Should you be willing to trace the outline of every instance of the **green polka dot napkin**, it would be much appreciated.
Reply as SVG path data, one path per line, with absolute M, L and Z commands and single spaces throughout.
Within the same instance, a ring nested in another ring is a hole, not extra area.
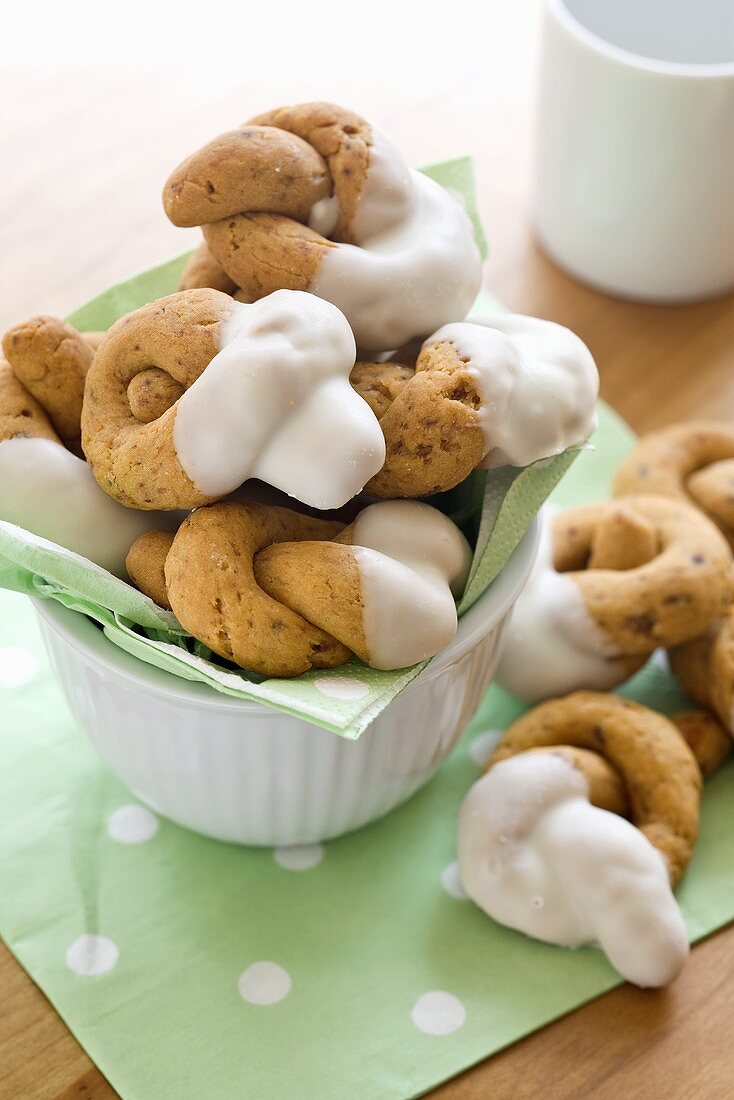
M 28 599 L 6 591 L 0 597 L 0 928 L 10 947 L 124 1100 L 236 1100 L 395 1100 L 415 1096 L 615 985 L 618 979 L 597 949 L 569 951 L 540 944 L 496 925 L 464 898 L 457 877 L 454 846 L 457 808 L 498 734 L 521 709 L 497 688 L 491 689 L 467 732 L 434 780 L 402 808 L 352 836 L 302 849 L 243 849 L 206 840 L 160 819 L 108 774 L 71 717 L 50 672 Z M 678 894 L 694 940 L 734 918 L 734 766 L 729 765 L 706 784 L 701 837 L 690 869 Z M 604 408 L 595 451 L 583 452 L 554 495 L 561 506 L 596 498 L 606 491 L 611 470 L 630 445 L 630 433 Z M 682 703 L 663 663 L 654 658 L 627 688 L 633 697 L 672 712 Z M 12 1064 L 1 1067 L 7 1096 L 27 1096 L 33 1069 Z
M 0 520 L 0 587 L 57 600 L 97 620 L 110 640 L 134 656 L 182 678 L 204 682 L 222 693 L 257 701 L 315 723 L 351 739 L 357 739 L 390 702 L 421 672 L 427 662 L 396 671 L 380 671 L 363 666 L 356 658 L 330 673 L 327 681 L 315 671 L 294 679 L 264 678 L 223 666 L 209 649 L 185 633 L 172 615 L 156 607 L 149 598 L 77 555 Z M 578 452 L 571 451 L 525 469 L 508 468 L 474 475 L 458 488 L 431 501 L 452 515 L 476 544 L 469 581 L 458 611 L 461 615 L 480 597 L 503 567 L 547 495 L 563 476 Z M 188 254 L 175 258 L 112 287 L 68 318 L 81 331 L 107 329 L 119 316 L 175 289 Z M 466 204 L 483 257 L 487 246 L 477 212 L 471 159 L 459 158 L 424 170 Z M 502 307 L 482 295 L 474 310 L 485 314 Z M 317 689 L 315 683 L 331 685 L 328 693 Z

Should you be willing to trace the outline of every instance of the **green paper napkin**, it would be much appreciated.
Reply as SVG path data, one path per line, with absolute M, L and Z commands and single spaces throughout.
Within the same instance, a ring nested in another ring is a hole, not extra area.
M 460 895 L 454 862 L 457 808 L 497 735 L 522 709 L 496 688 L 491 689 L 465 736 L 432 782 L 405 806 L 356 834 L 319 846 L 281 851 L 247 849 L 206 840 L 157 818 L 108 774 L 69 715 L 44 657 L 29 600 L 0 592 L 0 932 L 124 1100 L 200 1100 L 211 1097 L 271 1100 L 400 1100 L 417 1095 L 617 984 L 618 979 L 597 949 L 569 951 L 537 943 L 497 925 Z M 728 765 L 705 786 L 701 835 L 690 870 L 678 893 L 693 940 L 734 918 L 734 765 Z M 562 507 L 598 498 L 607 491 L 610 472 L 630 446 L 630 433 L 604 408 L 596 448 L 581 455 L 553 496 Z M 683 703 L 663 665 L 654 658 L 627 688 L 633 697 L 672 712 Z M 34 1066 L 17 1061 L 2 1068 L 6 1094 L 21 1097 L 34 1092 Z
M 426 667 L 426 662 L 401 670 L 387 672 L 367 668 L 355 659 L 328 673 L 330 679 L 354 679 L 355 675 L 369 688 L 359 699 L 326 698 L 313 687 L 320 674 L 313 671 L 295 679 L 265 678 L 224 667 L 211 651 L 184 632 L 173 615 L 157 608 L 149 598 L 79 556 L 0 521 L 0 586 L 55 600 L 96 620 L 113 643 L 140 659 L 187 680 L 200 681 L 225 694 L 255 700 L 323 726 L 350 739 L 357 739 L 386 706 Z M 463 613 L 477 600 L 500 572 L 541 505 L 575 458 L 575 450 L 522 470 L 507 468 L 473 476 L 472 487 L 485 478 L 476 491 L 474 508 L 461 512 L 465 525 L 478 531 L 469 582 L 458 612 Z M 73 314 L 68 320 L 82 331 L 105 329 L 123 314 L 175 290 L 188 254 L 171 260 L 112 287 Z M 464 157 L 427 168 L 425 172 L 459 197 L 472 220 L 482 255 L 486 256 L 486 243 L 477 210 L 471 158 Z M 481 296 L 472 312 L 485 314 L 501 308 L 488 297 Z M 451 512 L 461 491 L 433 501 Z

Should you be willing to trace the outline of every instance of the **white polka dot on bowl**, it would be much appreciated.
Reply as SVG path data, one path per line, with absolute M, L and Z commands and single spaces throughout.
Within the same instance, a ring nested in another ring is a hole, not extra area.
M 13 689 L 24 685 L 34 679 L 38 672 L 39 666 L 38 662 L 34 655 L 26 650 L 15 647 L 0 647 L 0 689 Z
M 324 854 L 324 848 L 321 843 L 297 846 L 282 846 L 274 849 L 273 854 L 276 863 L 285 870 L 299 872 L 309 870 L 321 862 Z
M 278 1003 L 286 997 L 292 988 L 292 979 L 286 970 L 275 962 L 269 961 L 258 961 L 249 966 L 239 977 L 237 985 L 240 996 L 248 1003 L 259 1006 L 268 1006 Z
M 105 935 L 89 933 L 84 933 L 75 940 L 66 951 L 65 959 L 68 967 L 75 974 L 87 977 L 99 976 L 112 970 L 119 958 L 119 950 L 115 942 Z
M 416 1028 L 426 1034 L 434 1036 L 442 1036 L 450 1034 L 457 1030 L 464 1024 L 466 1017 L 466 1009 L 460 1000 L 454 995 L 448 992 L 440 990 L 435 990 L 423 994 L 414 1004 L 411 1011 L 411 1017 Z
M 134 845 L 148 841 L 159 831 L 160 823 L 155 814 L 146 807 L 135 803 L 130 803 L 119 807 L 109 815 L 106 825 L 107 834 L 112 840 L 125 845 Z
M 320 676 L 313 681 L 318 690 L 330 698 L 346 700 L 357 700 L 364 697 L 370 693 L 370 686 L 366 681 L 353 677 Z

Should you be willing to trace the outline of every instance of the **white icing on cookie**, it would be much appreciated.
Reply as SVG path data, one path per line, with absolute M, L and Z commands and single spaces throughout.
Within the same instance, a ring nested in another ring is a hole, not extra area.
M 553 568 L 552 509 L 543 510 L 543 523 L 538 555 L 529 579 L 515 604 L 505 633 L 496 679 L 506 690 L 529 704 L 581 689 L 608 690 L 629 678 L 629 668 L 619 652 L 588 613 L 580 589 L 571 577 L 558 572 Z
M 454 597 L 463 591 L 472 557 L 469 544 L 454 523 L 437 509 L 416 501 L 385 501 L 370 506 L 358 515 L 352 529 L 353 550 L 359 569 L 363 602 L 364 629 L 372 667 L 384 669 L 402 668 L 433 656 L 452 640 L 457 628 L 457 615 Z
M 144 531 L 170 525 L 159 512 L 140 511 L 122 506 L 105 493 L 98 485 L 88 465 L 56 442 L 42 438 L 12 438 L 0 442 L 0 518 L 81 555 L 118 576 L 125 576 L 124 560 L 131 543 Z
M 498 922 L 540 940 L 571 947 L 598 942 L 614 967 L 628 980 L 642 987 L 664 986 L 678 974 L 689 953 L 685 924 L 671 889 L 664 860 L 644 835 L 625 819 L 589 804 L 587 780 L 568 761 L 552 753 L 524 753 L 497 764 L 468 791 L 459 818 L 458 851 L 461 882 L 469 897 Z
M 336 228 L 340 213 L 340 205 L 337 196 L 326 196 L 315 203 L 311 209 L 308 221 L 309 227 L 322 236 L 329 238 Z
M 491 467 L 510 465 L 521 467 L 558 454 L 585 441 L 597 425 L 595 406 L 598 394 L 598 372 L 589 348 L 570 330 L 555 323 L 521 315 L 507 314 L 487 320 L 447 324 L 426 341 L 450 340 L 467 363 L 469 371 L 475 379 L 482 402 L 480 413 L 485 433 L 487 454 L 484 465 Z
M 466 316 L 481 287 L 481 259 L 470 220 L 463 207 L 433 179 L 408 168 L 400 152 L 384 134 L 374 130 L 366 183 L 360 196 L 351 231 L 355 244 L 339 244 L 322 259 L 310 291 L 336 304 L 348 318 L 359 346 L 371 350 L 390 350 L 447 322 Z M 323 200 L 313 209 L 310 223 L 315 228 L 325 224 Z M 333 207 L 326 210 L 333 217 Z
M 280 290 L 252 304 L 233 303 L 233 312 L 222 328 L 222 348 L 195 383 L 180 398 L 174 426 L 174 441 L 180 464 L 197 487 L 207 495 L 222 496 L 238 488 L 247 478 L 258 478 L 317 509 L 339 508 L 352 498 L 383 465 L 386 447 L 378 421 L 365 401 L 348 384 L 357 349 L 347 321 L 335 306 L 308 293 Z

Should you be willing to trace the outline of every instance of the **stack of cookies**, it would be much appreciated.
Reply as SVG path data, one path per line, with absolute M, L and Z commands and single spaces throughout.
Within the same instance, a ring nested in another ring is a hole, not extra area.
M 673 426 L 644 437 L 615 473 L 613 500 L 585 506 L 548 518 L 536 568 L 513 613 L 497 678 L 511 692 L 527 702 L 543 701 L 507 730 L 488 762 L 486 774 L 466 796 L 458 829 L 461 878 L 469 895 L 496 920 L 543 940 L 572 947 L 598 941 L 622 976 L 640 985 L 661 986 L 676 977 L 688 954 L 686 927 L 672 892 L 688 866 L 698 834 L 702 782 L 731 754 L 734 729 L 734 591 L 732 563 L 734 524 L 734 430 L 718 422 L 695 422 Z M 667 648 L 670 665 L 682 688 L 704 710 L 685 712 L 669 719 L 627 699 L 600 691 L 624 684 L 659 648 Z
M 0 516 L 82 554 L 134 583 L 222 659 L 256 674 L 286 677 L 341 664 L 355 656 L 377 669 L 400 669 L 437 654 L 457 631 L 456 603 L 466 581 L 472 552 L 464 533 L 433 502 L 437 495 L 462 485 L 477 469 L 530 466 L 584 443 L 595 425 L 597 370 L 587 347 L 567 328 L 534 318 L 503 315 L 483 321 L 465 319 L 481 286 L 481 260 L 473 226 L 460 200 L 427 176 L 409 168 L 392 141 L 355 113 L 326 103 L 276 109 L 214 139 L 179 165 L 163 187 L 164 210 L 176 226 L 201 226 L 204 240 L 187 263 L 179 291 L 122 317 L 105 334 L 80 334 L 52 318 L 36 318 L 7 332 L 0 398 L 0 463 L 13 487 L 0 489 Z

